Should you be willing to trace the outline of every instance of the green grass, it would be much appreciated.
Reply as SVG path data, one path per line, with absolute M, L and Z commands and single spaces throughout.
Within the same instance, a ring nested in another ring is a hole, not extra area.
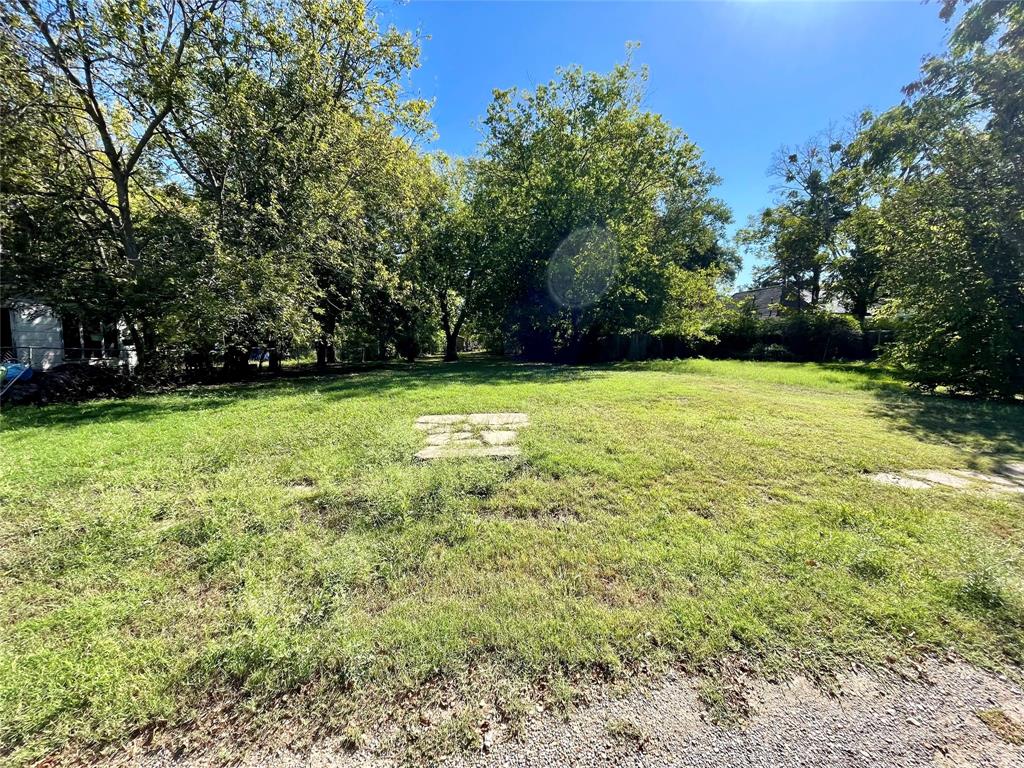
M 513 719 L 530 689 L 568 700 L 573 679 L 675 660 L 713 678 L 722 661 L 740 654 L 773 671 L 800 668 L 823 673 L 852 658 L 869 662 L 946 648 L 985 665 L 1020 664 L 1024 650 L 1024 500 L 942 490 L 913 491 L 872 483 L 863 473 L 911 468 L 987 468 L 1000 460 L 1024 458 L 1024 407 L 912 396 L 880 371 L 867 368 L 694 360 L 583 369 L 475 362 L 393 367 L 346 376 L 299 379 L 75 406 L 15 409 L 3 414 L 0 505 L 0 754 L 15 763 L 78 746 L 117 742 L 149 726 L 184 724 L 225 708 L 232 721 L 302 707 L 307 721 L 364 734 L 384 711 L 436 696 L 456 704 L 446 728 L 465 741 L 473 712 L 460 706 L 486 696 L 502 715 Z M 520 410 L 530 414 L 519 461 L 413 461 L 423 439 L 412 424 L 422 414 Z

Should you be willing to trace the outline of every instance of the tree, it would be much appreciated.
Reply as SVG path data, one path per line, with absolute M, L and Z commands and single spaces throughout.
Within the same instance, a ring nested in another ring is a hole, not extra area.
M 438 318 L 444 337 L 444 360 L 451 361 L 458 360 L 458 340 L 470 318 L 480 318 L 486 294 L 497 270 L 497 265 L 490 259 L 494 252 L 487 234 L 486 215 L 480 208 L 482 197 L 476 196 L 474 164 L 437 155 L 433 162 L 434 184 L 429 204 L 422 213 L 426 236 L 413 264 L 415 279 L 429 294 L 438 312 Z
M 189 87 L 197 68 L 206 26 L 225 0 L 180 0 L 149 4 L 124 3 L 106 4 L 69 0 L 41 3 L 36 0 L 18 0 L 6 3 L 8 27 L 38 95 L 50 104 L 44 121 L 57 154 L 72 159 L 84 185 L 78 191 L 79 215 L 91 224 L 101 223 L 116 252 L 101 247 L 118 308 L 122 310 L 140 358 L 145 362 L 154 348 L 161 293 L 154 296 L 150 290 L 165 263 L 160 255 L 149 255 L 140 229 L 140 209 L 148 206 L 154 177 L 160 172 L 153 151 L 158 131 Z
M 825 287 L 827 292 L 840 300 L 850 313 L 863 324 L 869 312 L 879 305 L 882 296 L 886 249 L 880 217 L 878 210 L 865 204 L 855 208 L 846 220 L 839 225 L 837 254 L 832 260 Z
M 887 310 L 899 323 L 899 334 L 890 356 L 924 387 L 940 386 L 976 394 L 1013 397 L 1024 391 L 1024 222 L 1019 214 L 1024 208 L 1024 129 L 1020 108 L 1024 101 L 1024 9 L 1018 4 L 983 2 L 969 4 L 952 34 L 950 53 L 925 62 L 922 79 L 907 88 L 908 102 L 877 117 L 859 136 L 853 148 L 864 169 L 871 174 L 881 201 L 879 213 L 886 251 L 886 292 L 892 298 Z M 942 14 L 949 19 L 957 3 L 947 2 Z
M 798 309 L 805 305 L 816 305 L 820 294 L 821 280 L 827 261 L 821 238 L 821 232 L 814 220 L 802 213 L 799 206 L 793 203 L 784 203 L 765 210 L 746 227 L 737 232 L 737 243 L 752 249 L 762 258 L 764 263 L 754 271 L 755 282 L 760 285 L 780 284 L 784 290 L 783 300 L 789 306 Z
M 688 342 L 714 342 L 718 340 L 714 330 L 733 320 L 738 311 L 734 303 L 727 300 L 718 289 L 719 284 L 732 278 L 726 277 L 728 268 L 721 266 L 711 266 L 700 269 L 686 269 L 673 265 L 667 271 L 668 295 L 661 321 L 660 334 L 681 338 Z
M 822 291 L 831 264 L 842 255 L 842 242 L 838 235 L 840 225 L 856 204 L 844 166 L 844 138 L 834 127 L 798 148 L 781 147 L 774 156 L 770 173 L 781 181 L 776 188 L 780 195 L 780 203 L 765 210 L 738 234 L 737 241 L 760 255 L 766 262 L 754 274 L 759 284 L 781 284 L 788 294 L 787 301 L 793 308 L 817 307 L 822 298 Z
M 490 332 L 511 337 L 526 356 L 577 360 L 602 337 L 621 333 L 654 332 L 659 326 L 669 292 L 668 269 L 673 266 L 684 268 L 729 259 L 726 251 L 717 247 L 729 211 L 709 193 L 717 178 L 701 162 L 699 149 L 680 131 L 641 107 L 646 71 L 633 69 L 628 61 L 605 76 L 577 68 L 559 70 L 556 79 L 532 91 L 496 91 L 485 120 L 484 156 L 475 169 L 474 207 L 484 219 L 486 260 L 495 266 L 482 301 Z
M 404 98 L 401 81 L 419 54 L 414 39 L 393 30 L 381 31 L 363 3 L 322 0 L 168 0 L 164 3 L 8 0 L 11 54 L 25 64 L 24 87 L 5 89 L 22 107 L 49 154 L 34 170 L 36 200 L 59 201 L 64 218 L 45 228 L 39 218 L 19 217 L 13 273 L 25 290 L 59 308 L 93 302 L 124 318 L 144 364 L 159 345 L 180 345 L 205 355 L 215 346 L 241 366 L 253 344 L 280 350 L 296 342 L 334 340 L 344 323 L 350 335 L 388 334 L 395 326 L 391 292 L 414 225 L 423 164 L 411 141 L 426 127 L 424 101 Z M 70 250 L 66 241 L 73 235 L 88 246 Z M 386 323 L 379 322 L 381 302 L 388 303 Z M 59 175 L 43 165 L 64 164 Z

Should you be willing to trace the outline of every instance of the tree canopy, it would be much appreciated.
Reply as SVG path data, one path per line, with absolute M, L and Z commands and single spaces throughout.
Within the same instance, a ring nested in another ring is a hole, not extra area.
M 2 0 L 0 136 L 5 299 L 32 298 L 67 316 L 99 317 L 121 325 L 144 370 L 187 358 L 200 368 L 243 369 L 253 348 L 269 349 L 272 368 L 281 354 L 313 350 L 321 366 L 354 349 L 373 357 L 439 352 L 454 360 L 469 338 L 494 350 L 536 359 L 578 361 L 614 356 L 621 338 L 676 339 L 684 350 L 709 350 L 723 333 L 736 342 L 752 321 L 724 296 L 740 261 L 724 234 L 732 214 L 714 192 L 719 179 L 684 132 L 644 106 L 647 72 L 627 60 L 604 74 L 567 66 L 536 88 L 496 90 L 483 118 L 483 141 L 476 156 L 456 159 L 425 151 L 430 106 L 406 88 L 420 51 L 413 35 L 381 27 L 372 7 L 354 0 Z M 778 198 L 736 235 L 739 247 L 760 258 L 755 283 L 781 286 L 786 312 L 820 314 L 841 305 L 856 322 L 802 321 L 809 328 L 839 328 L 851 338 L 875 322 L 896 334 L 885 354 L 921 385 L 1007 398 L 1024 392 L 1024 125 L 1024 11 L 1018 3 L 945 1 L 939 12 L 954 25 L 948 52 L 927 60 L 901 105 L 778 152 L 772 163 Z
M 925 61 L 920 79 L 905 88 L 905 101 L 880 115 L 863 114 L 854 132 L 842 141 L 812 142 L 804 151 L 785 154 L 773 169 L 785 181 L 783 198 L 740 232 L 740 244 L 757 249 L 767 263 L 758 276 L 762 282 L 783 283 L 813 307 L 823 292 L 837 298 L 862 321 L 871 313 L 897 330 L 886 356 L 924 387 L 1011 398 L 1024 392 L 1024 129 L 1024 8 L 1019 4 L 985 0 L 974 2 L 947 1 L 940 11 L 946 20 L 956 19 L 948 52 Z

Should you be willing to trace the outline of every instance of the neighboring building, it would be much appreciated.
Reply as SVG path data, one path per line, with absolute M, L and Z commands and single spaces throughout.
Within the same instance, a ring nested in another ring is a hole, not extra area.
M 732 299 L 738 303 L 750 302 L 759 317 L 777 317 L 785 310 L 796 309 L 810 305 L 811 301 L 811 293 L 805 289 L 798 297 L 793 290 L 781 284 L 776 284 L 733 293 Z M 839 314 L 846 314 L 846 308 L 839 301 L 822 297 L 818 305 L 819 309 Z
M 91 321 L 75 317 L 59 317 L 47 306 L 27 299 L 0 305 L 0 360 L 16 360 L 44 370 L 66 362 L 82 362 L 90 364 L 131 365 L 134 361 L 133 351 L 122 342 L 122 324 L 118 322 Z
M 0 355 L 6 360 L 16 359 L 20 362 L 30 364 L 34 367 L 44 369 L 61 364 L 64 360 L 61 320 L 47 307 L 37 304 L 24 303 L 13 306 L 0 308 Z
M 789 309 L 798 308 L 803 302 L 797 299 L 781 284 L 777 284 L 738 292 L 732 295 L 733 300 L 739 303 L 751 303 L 759 317 L 778 317 L 783 309 Z

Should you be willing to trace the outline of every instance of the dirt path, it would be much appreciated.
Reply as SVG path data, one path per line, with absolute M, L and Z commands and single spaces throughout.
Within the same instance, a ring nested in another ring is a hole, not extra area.
M 448 768 L 550 768 L 561 766 L 613 768 L 679 766 L 988 766 L 1003 768 L 1024 768 L 1024 692 L 1009 680 L 962 663 L 932 662 L 924 664 L 917 679 L 863 672 L 845 674 L 839 680 L 840 695 L 831 698 L 802 678 L 783 684 L 753 683 L 750 694 L 751 716 L 741 724 L 727 728 L 709 723 L 692 679 L 680 674 L 671 674 L 656 685 L 619 696 L 604 695 L 578 711 L 566 722 L 544 713 L 532 719 L 522 742 L 496 740 L 487 752 L 453 758 L 443 764 Z M 381 768 L 395 764 L 391 760 L 326 744 L 306 754 L 249 755 L 241 761 L 246 768 L 351 767 Z M 133 764 L 150 768 L 197 768 L 211 761 L 193 758 L 180 761 L 152 755 Z

